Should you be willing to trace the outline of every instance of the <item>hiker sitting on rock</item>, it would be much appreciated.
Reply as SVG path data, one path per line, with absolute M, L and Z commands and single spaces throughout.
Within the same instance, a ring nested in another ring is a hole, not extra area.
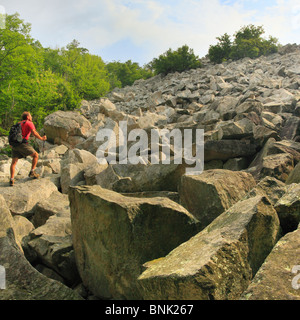
M 22 137 L 23 139 L 21 144 L 12 147 L 12 161 L 10 169 L 11 176 L 10 181 L 10 186 L 14 185 L 14 181 L 15 169 L 18 159 L 30 156 L 32 157 L 32 167 L 28 177 L 34 178 L 38 178 L 40 176 L 34 171 L 38 161 L 38 154 L 32 146 L 28 144 L 29 136 L 30 138 L 31 133 L 37 138 L 44 141 L 48 138 L 45 136 L 41 137 L 36 130 L 35 126 L 32 121 L 32 115 L 28 112 L 24 112 L 22 115 L 21 128 L 22 126 Z

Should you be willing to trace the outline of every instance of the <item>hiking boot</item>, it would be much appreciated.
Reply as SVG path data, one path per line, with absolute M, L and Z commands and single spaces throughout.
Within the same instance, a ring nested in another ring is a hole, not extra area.
M 30 171 L 29 176 L 30 178 L 37 179 L 39 178 L 39 174 L 35 173 L 35 171 Z
M 14 179 L 10 179 L 10 186 L 13 186 L 15 181 Z

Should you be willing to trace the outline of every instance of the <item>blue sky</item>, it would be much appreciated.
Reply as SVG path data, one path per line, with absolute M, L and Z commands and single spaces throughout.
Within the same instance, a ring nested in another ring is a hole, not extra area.
M 163 0 L 24 0 L 0 0 L 0 4 L 8 14 L 18 12 L 23 20 L 32 24 L 32 36 L 41 42 L 44 47 L 63 47 L 75 39 L 91 53 L 101 56 L 105 62 L 114 61 L 124 62 L 130 59 L 143 65 L 166 51 L 170 48 L 175 50 L 185 44 L 194 50 L 195 54 L 201 57 L 206 55 L 210 45 L 217 42 L 216 37 L 227 33 L 232 35 L 242 27 L 249 24 L 262 25 L 265 31 L 265 37 L 271 35 L 277 37 L 281 44 L 294 43 L 300 43 L 300 0 L 294 0 Z

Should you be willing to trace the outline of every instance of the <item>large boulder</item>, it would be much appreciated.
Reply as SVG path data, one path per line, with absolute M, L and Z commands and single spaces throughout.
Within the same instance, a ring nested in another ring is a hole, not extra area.
M 268 155 L 272 155 L 284 153 L 291 154 L 289 155 L 293 156 L 295 163 L 298 163 L 300 160 L 300 144 L 299 142 L 295 142 L 291 140 L 286 140 L 276 141 L 276 143 L 273 139 L 273 142 L 269 146 L 268 151 Z
M 238 299 L 246 288 L 266 257 L 272 249 L 278 239 L 279 223 L 276 212 L 266 197 L 256 196 L 237 203 L 217 218 L 208 226 L 195 236 L 172 251 L 164 258 L 150 261 L 145 264 L 146 269 L 139 278 L 139 283 L 143 289 L 143 298 L 151 300 L 171 299 L 180 300 L 211 300 Z
M 261 179 L 267 176 L 272 176 L 282 181 L 286 181 L 290 173 L 293 171 L 294 167 L 294 159 L 292 155 L 288 154 L 278 154 L 276 155 L 269 155 L 263 158 L 262 165 L 260 172 L 259 179 Z
M 5 267 L 6 281 L 6 290 L 0 290 L 0 300 L 83 300 L 76 292 L 64 285 L 43 275 L 34 268 L 26 259 L 15 243 L 13 234 L 10 230 L 6 237 L 0 237 L 0 247 L 1 251 L 0 264 Z
M 264 146 L 249 165 L 249 170 L 256 180 L 260 180 L 267 176 L 271 176 L 284 182 L 286 181 L 294 169 L 294 165 L 299 161 L 299 143 L 294 142 L 285 140 L 283 141 L 277 141 L 273 138 L 270 138 L 265 144 Z
M 85 184 L 84 171 L 86 167 L 84 164 L 80 163 L 69 163 L 62 168 L 61 172 L 60 181 L 62 193 L 67 194 L 70 186 L 75 186 L 81 184 Z
M 224 96 L 226 97 L 222 97 L 214 102 L 213 103 L 212 107 L 216 107 L 216 111 L 220 114 L 223 120 L 227 120 L 231 119 L 236 115 L 236 111 L 235 110 L 238 103 L 238 98 L 236 97 L 228 96 Z
M 75 261 L 72 239 L 71 222 L 70 212 L 63 212 L 52 216 L 47 220 L 45 224 L 32 231 L 26 239 L 24 247 L 25 254 L 30 261 L 34 264 L 37 262 L 41 263 L 57 273 L 63 278 L 65 283 L 71 286 L 79 282 L 79 277 Z
M 12 216 L 5 200 L 3 196 L 1 194 L 0 197 L 0 208 L 1 210 L 0 215 L 0 219 L 2 231 L 0 230 L 2 233 L 3 231 L 3 236 L 5 235 L 5 231 L 9 228 L 13 230 L 15 241 L 19 249 L 23 252 L 22 246 L 22 242 L 23 238 L 27 236 L 34 228 L 33 224 L 27 219 L 24 217 L 16 215 L 17 216 Z
M 256 154 L 256 146 L 248 141 L 240 140 L 209 140 L 205 141 L 204 148 L 204 158 L 205 162 L 213 160 L 222 160 L 224 161 L 232 158 L 245 157 L 250 157 Z
M 16 182 L 13 188 L 4 187 L 0 187 L 0 192 L 4 197 L 10 210 L 13 214 L 24 215 L 24 216 L 31 215 L 34 207 L 38 202 L 48 198 L 53 192 L 58 190 L 56 185 L 49 179 L 36 179 L 20 182 Z
M 286 184 L 299 183 L 300 183 L 300 161 L 289 174 L 286 181 Z
M 91 153 L 89 151 L 77 149 L 69 150 L 69 151 L 61 162 L 61 175 L 60 179 L 61 189 L 64 194 L 68 193 L 69 186 L 74 186 L 80 183 L 86 184 L 85 183 L 84 170 L 91 166 L 93 167 L 99 165 L 96 157 Z
M 6 202 L 3 196 L 1 194 L 0 196 L 0 209 L 1 207 L 0 214 L 0 237 L 4 237 L 6 236 L 6 232 L 9 228 L 13 229 L 14 221 Z
M 198 232 L 197 220 L 187 211 L 178 204 L 166 198 L 143 198 L 127 197 L 99 186 L 70 187 L 69 193 L 71 212 L 72 234 L 76 260 L 80 275 L 85 286 L 98 297 L 122 299 L 140 299 L 139 289 L 136 282 L 137 278 L 142 271 L 142 265 L 147 261 L 161 257 Z
M 89 121 L 85 117 L 81 115 L 77 112 L 71 111 L 57 111 L 45 117 L 44 126 L 44 131 L 49 141 L 56 144 L 65 144 L 69 146 L 74 146 L 79 143 L 84 141 L 87 137 L 87 132 L 91 129 L 91 125 Z
M 98 149 L 104 142 L 102 137 L 98 135 L 99 130 L 109 130 L 111 131 L 115 134 L 110 136 L 107 141 L 109 145 L 116 143 L 116 146 L 118 146 L 119 140 L 119 122 L 115 121 L 110 118 L 105 118 L 105 121 L 103 122 L 100 121 L 97 125 L 93 126 L 93 128 L 91 131 L 92 134 L 84 141 L 76 145 L 76 148 L 81 149 L 88 151 L 93 154 L 96 154 Z M 127 122 L 128 126 L 131 121 L 130 121 Z
M 37 271 L 27 260 L 15 241 L 14 226 L 13 219 L 2 195 L 0 197 L 0 249 L 1 253 L 0 258 L 0 266 L 4 267 L 5 273 L 5 280 L 4 278 L 5 289 L 0 291 L 0 300 L 80 300 L 82 299 L 76 292 L 56 281 L 48 278 Z
M 236 109 L 237 114 L 247 113 L 251 112 L 255 112 L 255 113 L 259 114 L 262 112 L 263 108 L 263 104 L 261 102 L 254 100 L 250 99 L 248 100 L 247 100 L 238 106 Z
M 232 171 L 221 169 L 206 170 L 200 175 L 183 175 L 179 185 L 179 191 L 181 204 L 200 221 L 202 229 L 210 223 L 218 216 L 225 211 L 242 198 L 256 185 L 254 178 L 249 173 L 243 172 Z
M 287 234 L 279 240 L 257 273 L 249 286 L 242 296 L 243 300 L 300 300 L 299 272 L 300 270 L 300 228 Z
M 293 116 L 291 116 L 286 122 L 280 133 L 280 135 L 282 139 L 293 140 L 300 135 L 300 121 L 299 117 Z
M 28 236 L 30 232 L 34 230 L 34 225 L 28 219 L 24 217 L 19 215 L 15 215 L 14 217 L 13 215 L 13 227 L 15 239 L 16 242 L 19 247 L 19 248 L 23 253 L 23 246 L 22 248 L 23 243 L 23 239 L 27 237 Z
M 139 164 L 135 165 L 131 164 L 124 165 L 120 164 L 114 164 L 107 166 L 104 170 L 100 168 L 100 172 L 95 174 L 93 178 L 90 177 L 89 181 L 93 184 L 97 184 L 104 188 L 119 192 L 131 192 L 154 191 L 177 191 L 177 186 L 181 177 L 185 172 L 185 166 L 178 164 L 149 164 Z
M 63 194 L 58 191 L 54 191 L 48 199 L 43 199 L 37 203 L 33 209 L 34 213 L 31 220 L 34 225 L 36 229 L 37 228 L 45 224 L 49 217 L 57 214 L 64 215 L 70 215 L 69 199 L 67 194 Z
M 285 183 L 273 177 L 271 177 L 267 176 L 258 183 L 247 195 L 248 198 L 253 197 L 257 195 L 267 196 L 273 206 L 275 206 L 279 199 L 280 199 L 284 196 L 287 191 L 287 187 Z
M 293 106 L 294 107 L 295 107 L 297 100 L 295 95 L 289 91 L 283 88 L 279 88 L 278 90 L 273 90 L 273 94 L 269 97 L 269 99 L 281 104 L 283 108 L 284 106 L 286 110 L 291 111 Z
M 274 207 L 278 214 L 283 232 L 286 233 L 295 230 L 300 222 L 300 184 L 291 184 L 286 187 L 287 190 L 285 194 L 278 200 Z
M 233 171 L 240 171 L 247 168 L 249 163 L 249 161 L 245 158 L 241 157 L 239 158 L 235 158 L 227 160 L 221 168 Z M 223 165 L 223 162 L 222 163 Z
M 220 122 L 216 127 L 216 129 L 220 131 L 218 136 L 223 138 L 221 139 L 230 139 L 234 140 L 235 139 L 239 140 L 243 138 L 248 138 L 253 137 L 254 123 L 250 120 L 246 118 L 236 121 L 232 120 L 224 121 Z
M 15 180 L 20 179 L 28 177 L 31 167 L 31 162 L 26 159 L 19 159 L 16 165 L 15 170 Z M 2 163 L 0 166 L 0 172 L 1 172 L 7 175 L 7 180 L 9 180 L 10 174 L 10 170 L 11 162 L 10 160 L 8 161 L 1 161 Z

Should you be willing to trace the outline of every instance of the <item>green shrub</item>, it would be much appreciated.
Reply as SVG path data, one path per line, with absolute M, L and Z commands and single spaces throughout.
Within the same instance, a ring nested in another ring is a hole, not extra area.
M 230 41 L 230 36 L 226 33 L 222 36 L 216 38 L 220 41 L 219 42 L 217 45 L 213 46 L 211 45 L 209 49 L 209 57 L 211 61 L 218 63 L 220 63 L 226 60 L 227 60 L 230 55 L 231 50 L 232 46 L 231 39 Z
M 201 67 L 201 63 L 199 60 L 198 56 L 195 55 L 192 49 L 185 45 L 175 51 L 173 51 L 170 49 L 163 54 L 161 54 L 158 58 L 154 58 L 149 64 L 149 67 L 154 70 L 155 74 L 167 74 L 173 72 L 180 72 Z
M 119 87 L 131 86 L 136 80 L 141 79 L 147 79 L 153 76 L 152 72 L 145 67 L 140 67 L 138 63 L 133 62 L 129 60 L 124 63 L 114 61 L 106 64 L 106 68 L 108 72 L 109 81 L 112 88 Z
M 235 33 L 234 37 L 234 41 L 231 43 L 229 36 L 226 33 L 222 36 L 217 38 L 219 41 L 215 46 L 211 45 L 208 53 L 210 61 L 217 63 L 220 63 L 229 59 L 237 60 L 246 57 L 254 58 L 258 57 L 262 55 L 267 55 L 278 51 L 278 41 L 275 37 L 271 37 L 267 40 L 262 37 L 264 30 L 262 26 L 255 26 L 250 24 L 250 25 L 242 27 L 239 31 Z

